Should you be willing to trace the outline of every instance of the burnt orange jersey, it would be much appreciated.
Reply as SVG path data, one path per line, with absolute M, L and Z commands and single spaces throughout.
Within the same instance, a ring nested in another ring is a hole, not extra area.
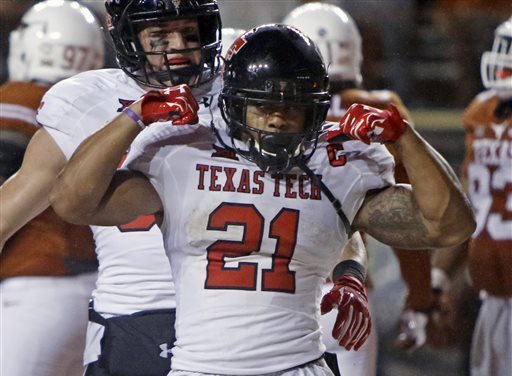
M 432 303 L 431 287 L 430 286 L 431 252 L 424 250 L 420 251 L 414 250 L 394 249 L 394 253 L 398 259 L 402 277 L 408 288 L 409 292 L 406 298 L 405 307 L 413 309 L 427 309 Z M 391 104 L 395 105 L 405 119 L 412 122 L 411 116 L 398 95 L 392 91 L 384 90 L 368 91 L 355 88 L 346 89 L 332 96 L 328 117 L 328 121 L 338 122 L 343 116 L 347 108 L 354 103 L 359 103 L 382 109 L 389 109 Z M 409 179 L 405 170 L 401 162 L 397 157 L 396 152 L 391 145 L 387 145 L 388 149 L 394 157 L 395 161 L 395 168 L 394 175 L 397 183 L 409 183 Z
M 7 241 L 0 256 L 0 279 L 16 276 L 62 276 L 75 274 L 84 271 L 92 271 L 96 265 L 96 258 L 92 234 L 88 226 L 79 226 L 68 224 L 62 220 L 49 208 L 24 226 Z M 17 131 L 29 136 L 33 135 L 38 129 L 35 115 L 41 99 L 47 88 L 33 83 L 17 82 L 8 82 L 0 86 L 0 130 L 8 130 Z
M 463 123 L 466 130 L 466 153 L 463 170 L 463 176 L 467 184 L 467 191 L 475 211 L 477 228 L 473 235 L 469 251 L 471 276 L 477 288 L 486 290 L 493 295 L 510 297 L 512 293 L 512 117 L 505 119 L 497 119 L 493 113 L 500 102 L 497 96 L 491 91 L 486 91 L 477 96 L 468 107 L 463 116 Z

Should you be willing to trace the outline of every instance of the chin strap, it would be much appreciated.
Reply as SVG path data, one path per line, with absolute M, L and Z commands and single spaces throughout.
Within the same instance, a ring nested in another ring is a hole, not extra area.
M 318 185 L 323 193 L 325 194 L 332 204 L 337 214 L 341 220 L 344 226 L 349 239 L 354 232 L 354 231 L 348 219 L 344 213 L 340 202 L 332 193 L 329 189 L 323 182 L 304 162 L 305 161 L 300 161 L 297 165 L 309 176 L 312 181 Z

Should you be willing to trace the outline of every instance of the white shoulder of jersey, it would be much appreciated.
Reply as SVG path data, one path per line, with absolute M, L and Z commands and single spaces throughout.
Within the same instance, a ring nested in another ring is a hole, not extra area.
M 119 69 L 105 69 L 84 72 L 62 81 L 53 86 L 43 97 L 36 119 L 49 133 L 65 154 L 68 159 L 79 144 L 87 137 L 105 125 L 115 117 L 122 105 L 121 100 L 134 101 L 144 94 L 144 90 L 138 86 L 136 82 Z
M 355 161 L 364 162 L 366 171 L 379 175 L 385 185 L 394 184 L 394 170 L 395 162 L 393 157 L 384 144 L 374 143 L 366 144 L 361 141 L 348 139 L 348 137 L 342 135 L 330 141 L 325 140 L 326 133 L 330 130 L 335 130 L 339 127 L 338 123 L 330 122 L 325 122 L 323 126 L 317 149 L 322 149 L 334 144 L 339 145 L 329 158 L 346 157 L 347 162 Z
M 155 187 L 158 192 L 162 192 L 162 177 L 168 164 L 170 159 L 177 161 L 177 165 L 187 165 L 187 161 L 180 161 L 183 157 L 179 151 L 187 148 L 192 145 L 198 150 L 210 149 L 215 141 L 215 137 L 210 127 L 202 124 L 183 126 L 173 126 L 166 123 L 158 123 L 146 128 L 134 141 L 131 146 L 122 168 L 140 172 L 146 176 Z M 172 128 L 171 132 L 168 128 Z
M 56 84 L 46 92 L 42 100 L 37 116 L 37 121 L 44 126 L 50 127 L 54 127 L 58 125 L 61 118 L 71 111 L 78 112 L 86 111 L 92 107 L 96 107 L 99 102 L 104 98 L 112 95 L 116 96 L 118 92 L 127 91 L 120 88 L 123 87 L 130 87 L 141 95 L 145 92 L 130 78 L 129 78 L 121 69 L 102 69 L 83 72 L 62 81 Z
M 326 133 L 331 130 L 337 130 L 339 126 L 339 123 L 329 122 L 325 122 L 322 128 L 321 136 L 319 140 L 319 144 L 339 143 L 343 144 L 343 148 L 347 154 L 352 153 L 371 155 L 376 160 L 384 159 L 394 161 L 393 157 L 384 145 L 380 143 L 374 143 L 366 144 L 361 141 L 349 139 L 348 136 L 340 135 L 339 137 L 329 141 L 325 140 Z

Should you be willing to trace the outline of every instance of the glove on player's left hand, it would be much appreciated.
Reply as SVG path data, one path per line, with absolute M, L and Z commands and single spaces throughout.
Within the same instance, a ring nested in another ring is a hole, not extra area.
M 367 144 L 371 142 L 387 143 L 396 141 L 406 130 L 406 124 L 395 105 L 390 104 L 391 110 L 381 110 L 370 106 L 359 104 L 352 104 L 340 121 L 338 128 L 328 131 L 326 138 L 331 140 L 343 134 L 354 140 L 359 140 Z
M 371 318 L 368 306 L 368 301 L 366 291 L 362 282 L 358 279 L 351 275 L 345 274 L 340 277 L 334 284 L 333 288 L 322 298 L 321 305 L 321 313 L 326 314 L 336 307 L 338 311 L 337 317 L 332 332 L 333 338 L 337 340 L 339 345 L 349 350 L 353 348 L 357 351 L 364 343 L 370 334 L 371 328 Z

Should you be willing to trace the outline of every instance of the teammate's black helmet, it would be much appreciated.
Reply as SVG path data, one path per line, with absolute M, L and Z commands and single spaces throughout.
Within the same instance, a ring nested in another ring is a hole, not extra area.
M 166 87 L 165 82 L 172 81 L 173 85 L 184 83 L 194 86 L 204 83 L 213 78 L 219 67 L 219 59 L 221 51 L 221 20 L 217 0 L 107 0 L 105 4 L 109 17 L 109 31 L 114 43 L 118 63 L 123 70 L 137 81 L 145 85 L 155 87 Z M 172 50 L 160 52 L 144 52 L 138 39 L 137 34 L 143 24 L 150 22 L 157 22 L 196 17 L 198 21 L 200 37 L 200 47 L 202 58 L 200 64 L 178 69 L 172 69 L 166 62 L 166 68 L 160 71 L 155 71 L 148 66 L 146 58 L 149 55 L 161 55 L 167 63 L 166 54 L 176 52 Z
M 275 24 L 270 24 L 258 27 L 244 34 L 234 42 L 227 54 L 223 77 L 223 87 L 220 97 L 220 105 L 223 117 L 228 126 L 233 146 L 239 155 L 257 164 L 263 171 L 274 172 L 285 172 L 301 161 L 307 161 L 315 150 L 319 132 L 328 110 L 330 98 L 328 91 L 328 78 L 322 58 L 316 46 L 305 34 L 290 26 Z M 276 104 L 305 108 L 306 117 L 303 131 L 299 133 L 276 133 L 259 130 L 246 125 L 247 104 L 263 105 Z M 246 144 L 235 140 L 248 140 Z

